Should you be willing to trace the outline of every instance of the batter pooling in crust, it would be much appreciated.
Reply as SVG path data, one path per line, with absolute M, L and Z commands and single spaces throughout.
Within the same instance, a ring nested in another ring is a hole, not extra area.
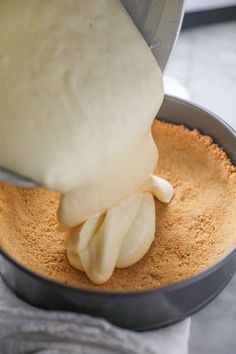
M 71 230 L 66 242 L 68 257 L 72 265 L 84 271 L 93 282 L 102 283 L 109 279 L 115 267 L 125 267 L 138 261 L 148 250 L 154 237 L 155 227 L 155 210 L 153 194 L 165 202 L 170 202 L 173 192 L 169 183 L 152 175 L 158 156 L 150 131 L 152 121 L 156 115 L 163 99 L 162 74 L 149 48 L 119 0 L 69 0 L 65 2 L 34 0 L 11 0 L 0 3 L 0 43 L 1 47 L 0 68 L 0 165 L 27 176 L 51 189 L 62 193 L 58 214 L 60 224 Z

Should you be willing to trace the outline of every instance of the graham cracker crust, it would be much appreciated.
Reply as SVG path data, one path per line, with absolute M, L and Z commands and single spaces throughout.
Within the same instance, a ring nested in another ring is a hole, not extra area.
M 59 194 L 40 188 L 34 190 L 19 188 L 0 183 L 0 243 L 2 248 L 20 263 L 38 273 L 55 280 L 76 286 L 111 291 L 132 291 L 169 285 L 190 277 L 205 269 L 236 245 L 236 170 L 220 147 L 213 143 L 210 137 L 200 135 L 197 131 L 191 131 L 181 126 L 155 121 L 152 128 L 153 136 L 159 151 L 159 161 L 155 173 L 171 182 L 175 189 L 175 196 L 170 204 L 166 205 L 156 200 L 156 232 L 155 239 L 150 249 L 143 259 L 131 267 L 124 269 L 117 269 L 110 280 L 106 283 L 101 285 L 95 285 L 81 272 L 71 267 L 66 256 L 64 244 L 64 234 L 57 231 L 56 212 L 59 198 Z

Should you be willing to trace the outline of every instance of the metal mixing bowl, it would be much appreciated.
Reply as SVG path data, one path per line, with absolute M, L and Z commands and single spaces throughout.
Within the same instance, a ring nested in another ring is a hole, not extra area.
M 122 0 L 123 3 L 135 24 L 139 29 L 146 41 L 149 45 L 160 67 L 162 72 L 164 72 L 170 58 L 180 31 L 184 13 L 184 6 L 185 0 Z

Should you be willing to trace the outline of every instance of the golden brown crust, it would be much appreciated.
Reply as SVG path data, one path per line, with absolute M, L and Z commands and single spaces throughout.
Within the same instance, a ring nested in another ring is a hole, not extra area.
M 0 188 L 0 239 L 2 247 L 13 257 L 26 266 L 43 275 L 65 283 L 89 288 L 111 290 L 134 290 L 164 286 L 192 276 L 210 265 L 236 245 L 236 172 L 226 155 L 209 137 L 203 136 L 196 131 L 190 131 L 182 126 L 177 126 L 161 122 L 155 121 L 153 125 L 153 136 L 159 150 L 159 162 L 156 174 L 169 180 L 175 188 L 175 197 L 169 206 L 156 201 L 157 223 L 156 236 L 151 248 L 142 260 L 133 266 L 126 269 L 117 269 L 111 279 L 105 284 L 98 286 L 92 284 L 84 274 L 72 268 L 66 257 L 64 245 L 64 235 L 57 231 L 56 212 L 60 195 L 43 189 L 31 190 L 22 189 L 2 184 Z

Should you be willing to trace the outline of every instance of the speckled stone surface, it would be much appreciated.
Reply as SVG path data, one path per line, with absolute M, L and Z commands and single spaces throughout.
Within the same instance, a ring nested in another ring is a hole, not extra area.
M 173 55 L 172 60 L 167 71 L 167 76 L 176 79 L 185 89 L 177 88 L 176 96 L 186 96 L 186 89 L 187 89 L 190 100 L 201 105 L 217 114 L 231 125 L 236 130 L 236 21 L 231 23 L 214 25 L 208 26 L 186 31 L 181 34 Z M 189 354 L 236 354 L 236 273 L 231 281 L 216 299 L 203 309 L 192 317 L 189 348 Z M 167 91 L 172 91 L 169 79 Z

